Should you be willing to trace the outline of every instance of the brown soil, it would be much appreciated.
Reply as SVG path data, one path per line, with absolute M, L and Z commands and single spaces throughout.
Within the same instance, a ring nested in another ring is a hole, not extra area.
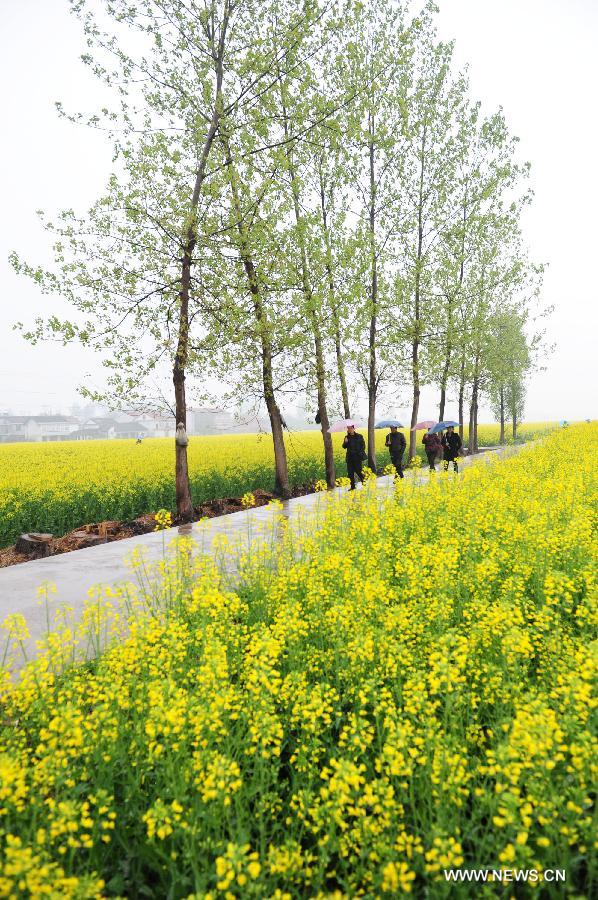
M 124 539 L 152 532 L 155 527 L 154 513 L 147 513 L 129 522 L 108 521 L 80 526 L 62 537 L 51 539 L 51 555 L 56 555 L 100 544 Z M 207 501 L 195 508 L 193 521 L 198 521 L 203 518 L 211 518 L 238 512 L 243 509 L 241 498 L 232 498 L 228 497 Z M 0 568 L 32 560 L 38 557 L 34 554 L 17 553 L 14 546 L 0 550 Z M 258 488 L 253 491 L 256 507 L 265 505 L 275 497 L 272 493 Z M 292 497 L 303 496 L 313 492 L 314 488 L 312 484 L 294 486 L 292 490 Z M 173 519 L 173 527 L 182 524 L 176 515 Z

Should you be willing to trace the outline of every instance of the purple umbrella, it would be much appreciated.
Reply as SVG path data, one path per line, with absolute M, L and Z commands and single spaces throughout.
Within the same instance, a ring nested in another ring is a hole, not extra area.
M 340 420 L 334 423 L 328 430 L 329 433 L 344 432 L 349 426 L 360 427 L 356 421 L 352 419 L 343 419 L 345 420 Z
M 417 423 L 415 427 L 411 429 L 413 431 L 426 430 L 435 426 L 437 421 L 429 420 L 424 420 L 424 421 Z

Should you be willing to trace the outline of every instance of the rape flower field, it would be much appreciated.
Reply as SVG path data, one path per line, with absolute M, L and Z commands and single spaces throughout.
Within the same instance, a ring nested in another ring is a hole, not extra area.
M 595 793 L 598 753 L 596 734 L 596 425 L 570 427 L 565 444 L 558 433 L 506 460 L 470 467 L 458 477 L 439 473 L 428 485 L 409 492 L 403 482 L 383 501 L 374 483 L 350 495 L 322 495 L 319 523 L 285 535 L 272 549 L 242 561 L 237 583 L 225 581 L 212 560 L 186 552 L 186 542 L 165 566 L 161 599 L 135 613 L 124 630 L 110 598 L 90 606 L 90 620 L 123 633 L 122 642 L 89 663 L 57 674 L 62 652 L 74 636 L 69 627 L 49 640 L 47 653 L 26 667 L 18 683 L 4 678 L 0 763 L 0 896 L 22 897 L 285 898 L 472 897 L 471 885 L 446 882 L 443 871 L 451 868 L 566 869 L 566 883 L 517 884 L 517 896 L 596 897 Z M 499 885 L 477 884 L 475 897 L 496 897 Z M 25 625 L 14 619 L 6 626 L 18 645 Z
M 137 446 L 134 441 L 98 441 L 0 445 L 0 548 L 12 544 L 22 532 L 41 531 L 60 536 L 85 523 L 112 519 L 125 520 L 162 508 L 175 510 L 173 441 L 166 439 L 154 439 Z M 244 435 L 192 437 L 189 448 L 189 465 L 194 503 L 230 496 L 238 496 L 257 487 L 273 489 L 273 447 L 269 435 Z M 323 476 L 323 452 L 320 432 L 297 432 L 286 437 L 291 485 L 297 485 L 315 481 Z M 499 426 L 479 426 L 480 444 L 498 444 Z M 338 475 L 346 475 L 341 435 L 333 435 Z M 521 429 L 520 438 L 524 440 L 545 432 L 551 423 L 535 423 Z M 378 460 L 381 468 L 389 461 L 384 448 L 384 430 L 378 434 Z

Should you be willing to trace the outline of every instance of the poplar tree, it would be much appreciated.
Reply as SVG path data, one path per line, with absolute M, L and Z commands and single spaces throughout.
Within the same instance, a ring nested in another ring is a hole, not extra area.
M 395 297 L 397 333 L 408 345 L 408 360 L 412 389 L 411 425 L 409 451 L 410 457 L 415 454 L 416 433 L 413 429 L 418 420 L 421 386 L 427 381 L 435 380 L 432 373 L 437 361 L 433 353 L 435 336 L 439 327 L 440 314 L 436 283 L 439 261 L 440 237 L 458 214 L 450 199 L 455 173 L 457 150 L 456 134 L 459 114 L 463 106 L 466 85 L 463 79 L 453 79 L 451 74 L 452 44 L 437 43 L 433 22 L 430 16 L 424 20 L 411 64 L 408 92 L 403 105 L 402 135 L 405 146 L 401 176 L 401 205 L 404 216 L 401 227 L 397 255 L 398 276 L 395 280 Z
M 382 383 L 393 371 L 392 363 L 396 355 L 396 341 L 389 339 L 393 323 L 391 308 L 391 277 L 389 265 L 392 239 L 397 230 L 401 209 L 398 191 L 402 158 L 400 134 L 404 105 L 406 63 L 412 51 L 415 36 L 421 27 L 418 19 L 407 29 L 403 11 L 399 4 L 384 3 L 367 5 L 362 15 L 355 18 L 355 30 L 347 44 L 346 59 L 340 77 L 355 85 L 356 100 L 349 112 L 347 127 L 348 166 L 353 188 L 353 212 L 357 220 L 356 235 L 356 252 L 362 256 L 363 266 L 357 273 L 360 279 L 355 292 L 355 338 L 351 354 L 353 365 L 366 389 L 368 400 L 368 466 L 376 472 L 375 428 L 376 406 Z
M 448 382 L 450 377 L 458 376 L 460 335 L 459 330 L 459 306 L 464 300 L 465 279 L 468 272 L 478 235 L 490 224 L 497 204 L 527 172 L 527 166 L 517 166 L 514 157 L 516 141 L 509 134 L 501 111 L 484 120 L 479 119 L 479 105 L 466 101 L 462 108 L 456 140 L 456 163 L 453 186 L 447 197 L 447 211 L 453 210 L 452 214 L 446 215 L 441 236 L 437 283 L 440 296 L 440 330 L 437 343 L 438 359 L 436 366 L 440 391 L 439 420 L 444 420 Z
M 517 423 L 523 414 L 523 404 L 525 396 L 525 377 L 531 366 L 531 351 L 525 331 L 526 315 L 507 308 L 500 311 L 489 326 L 493 338 L 490 353 L 490 371 L 487 391 L 492 411 L 500 424 L 499 442 L 505 444 L 505 425 L 507 416 L 511 419 L 514 439 L 516 434 Z
M 351 418 L 351 394 L 348 382 L 348 356 L 347 347 L 352 330 L 355 298 L 354 289 L 359 279 L 359 257 L 355 238 L 347 224 L 348 206 L 348 188 L 341 140 L 338 138 L 329 142 L 318 156 L 316 163 L 319 222 L 321 230 L 321 244 L 324 255 L 325 284 L 324 291 L 326 311 L 329 316 L 331 336 L 334 346 L 334 359 L 332 364 L 337 378 L 342 412 L 345 419 Z
M 240 212 L 235 193 L 240 167 L 227 151 L 234 147 L 237 134 L 244 135 L 242 153 L 251 158 L 267 152 L 273 136 L 246 123 L 276 86 L 286 52 L 302 40 L 323 15 L 316 4 L 272 3 L 280 15 L 264 17 L 269 5 L 248 0 L 111 0 L 101 5 L 103 28 L 93 11 L 98 5 L 79 0 L 71 6 L 82 22 L 90 49 L 83 59 L 115 93 L 117 107 L 92 116 L 87 124 L 112 131 L 116 165 L 106 193 L 84 216 L 66 210 L 48 229 L 56 235 L 54 269 L 45 271 L 12 256 L 14 268 L 34 278 L 45 292 L 62 294 L 79 314 L 71 320 L 50 315 L 24 334 L 32 341 L 47 339 L 76 340 L 102 354 L 109 374 L 104 388 L 86 389 L 87 396 L 118 404 L 125 400 L 146 405 L 148 378 L 165 366 L 171 368 L 174 391 L 172 410 L 184 434 L 175 444 L 177 513 L 188 520 L 193 511 L 188 472 L 185 434 L 187 405 L 186 378 L 190 369 L 198 373 L 212 361 L 216 320 L 220 334 L 232 334 L 231 303 L 226 309 L 205 288 L 214 277 L 222 247 L 223 218 L 223 192 L 228 191 L 234 215 Z M 237 241 L 251 294 L 262 362 L 264 398 L 272 426 L 277 472 L 277 486 L 285 496 L 289 491 L 280 414 L 273 391 L 271 323 L 265 310 L 253 261 L 247 254 L 243 220 L 236 218 Z M 271 23 L 276 18 L 276 49 L 273 53 Z

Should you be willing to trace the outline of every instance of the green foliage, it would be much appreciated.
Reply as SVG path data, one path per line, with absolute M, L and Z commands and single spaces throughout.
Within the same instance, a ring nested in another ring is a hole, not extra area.
M 368 395 L 371 457 L 376 403 L 412 392 L 415 419 L 420 389 L 427 383 L 458 390 L 462 398 L 494 395 L 503 377 L 496 322 L 505 309 L 519 320 L 532 365 L 541 352 L 541 336 L 529 333 L 543 270 L 529 261 L 520 234 L 520 214 L 532 198 L 527 183 L 530 167 L 517 159 L 517 145 L 500 110 L 483 118 L 466 77 L 454 72 L 452 44 L 438 40 L 433 2 L 411 19 L 408 5 L 394 2 L 330 4 L 292 0 L 211 0 L 202 7 L 163 0 L 114 0 L 97 19 L 94 5 L 83 0 L 72 5 L 90 44 L 83 61 L 114 91 L 114 108 L 105 108 L 89 121 L 113 131 L 115 166 L 104 193 L 85 215 L 69 209 L 43 224 L 54 240 L 54 266 L 45 269 L 11 255 L 14 270 L 32 279 L 44 294 L 61 296 L 72 306 L 73 315 L 57 316 L 50 306 L 44 319 L 18 326 L 31 344 L 46 339 L 79 342 L 103 360 L 105 383 L 82 386 L 83 394 L 118 405 L 172 409 L 170 380 L 175 358 L 185 366 L 189 398 L 208 399 L 210 378 L 221 384 L 221 402 L 279 406 L 290 395 L 302 395 L 309 409 L 325 401 L 331 410 L 346 410 L 364 388 Z

